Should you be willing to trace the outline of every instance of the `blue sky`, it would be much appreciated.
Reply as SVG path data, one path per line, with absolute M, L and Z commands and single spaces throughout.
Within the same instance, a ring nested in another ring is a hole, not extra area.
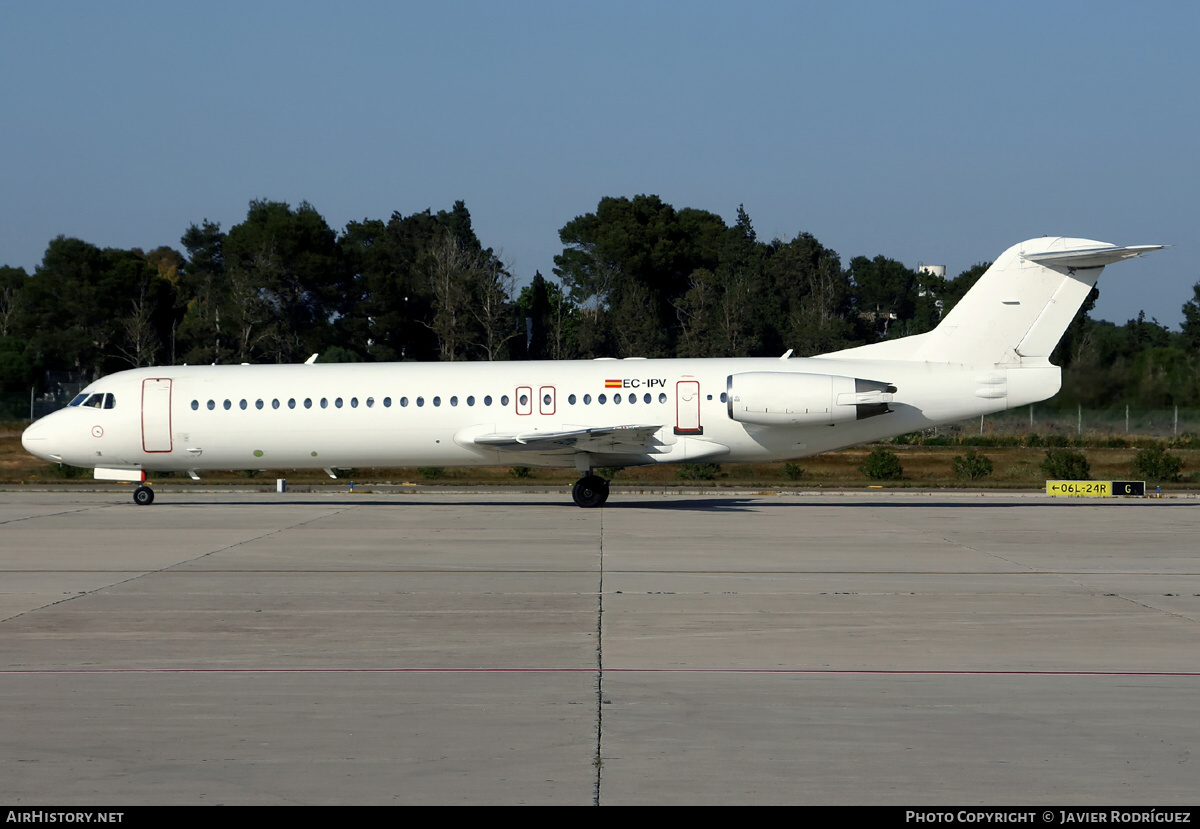
M 844 257 L 885 255 L 908 264 L 945 264 L 952 275 L 1030 236 L 1073 235 L 1126 244 L 1170 243 L 1174 248 L 1106 272 L 1095 316 L 1122 323 L 1140 310 L 1174 327 L 1200 276 L 1195 257 L 1200 247 L 1200 2 L 929 2 L 454 2 L 0 2 L 0 263 L 34 270 L 51 238 L 62 234 L 113 247 L 175 246 L 188 225 L 207 218 L 227 229 L 243 219 L 251 198 L 311 203 L 339 231 L 351 220 L 442 209 L 465 199 L 479 237 L 509 260 L 522 281 L 552 268 L 560 227 L 605 197 L 653 193 L 676 206 L 708 209 L 732 221 L 743 203 L 762 239 L 808 231 Z

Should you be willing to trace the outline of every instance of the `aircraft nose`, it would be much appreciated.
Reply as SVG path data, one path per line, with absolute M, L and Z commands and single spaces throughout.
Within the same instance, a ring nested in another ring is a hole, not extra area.
M 21 441 L 23 447 L 28 453 L 45 460 L 57 460 L 50 454 L 51 450 L 48 431 L 44 419 L 35 422 L 25 429 L 22 434 Z

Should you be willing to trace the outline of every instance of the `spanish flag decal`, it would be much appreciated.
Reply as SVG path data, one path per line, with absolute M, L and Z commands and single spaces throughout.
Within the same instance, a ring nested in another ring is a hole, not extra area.
M 621 379 L 607 379 L 605 382 L 605 388 L 621 388 L 623 384 Z

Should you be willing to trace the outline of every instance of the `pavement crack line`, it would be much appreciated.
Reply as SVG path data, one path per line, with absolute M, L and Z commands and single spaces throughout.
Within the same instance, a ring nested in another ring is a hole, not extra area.
M 114 581 L 91 590 L 83 591 L 62 599 L 22 611 L 12 616 L 0 619 L 0 623 L 12 621 L 28 614 L 60 605 L 149 576 L 167 572 L 182 565 L 198 561 L 208 556 L 229 550 L 239 546 L 263 539 L 320 520 L 337 515 L 353 507 L 345 507 L 334 512 L 316 516 L 265 532 L 259 535 L 237 541 L 219 548 L 207 551 L 192 558 L 174 562 L 167 566 L 151 570 L 141 571 L 124 579 Z
M 604 574 L 604 510 L 602 507 L 599 511 L 599 569 L 597 595 L 597 620 L 596 624 L 597 638 L 596 654 L 597 658 L 596 699 L 596 746 L 593 762 L 595 774 L 593 806 L 600 806 L 603 755 L 602 750 L 603 724 L 603 685 L 604 675 L 603 652 Z

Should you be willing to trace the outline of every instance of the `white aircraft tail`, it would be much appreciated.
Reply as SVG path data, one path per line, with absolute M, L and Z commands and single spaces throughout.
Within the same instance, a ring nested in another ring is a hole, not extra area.
M 1048 364 L 1048 358 L 1096 282 L 1105 265 L 1158 249 L 1161 245 L 1121 246 L 1085 239 L 1061 237 L 1042 237 L 1017 244 L 1005 251 L 932 332 L 835 353 L 828 357 L 912 360 L 935 363 L 1008 366 Z

